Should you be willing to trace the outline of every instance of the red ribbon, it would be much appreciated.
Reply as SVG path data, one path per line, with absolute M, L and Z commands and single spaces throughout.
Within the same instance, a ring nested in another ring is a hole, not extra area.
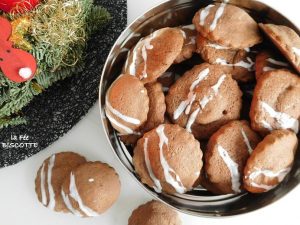
M 37 68 L 37 64 L 35 58 L 29 53 L 25 51 L 18 49 L 12 47 L 12 43 L 9 41 L 12 31 L 12 27 L 10 23 L 7 19 L 0 17 L 0 68 L 5 76 L 12 81 L 20 83 L 32 79 L 36 72 Z

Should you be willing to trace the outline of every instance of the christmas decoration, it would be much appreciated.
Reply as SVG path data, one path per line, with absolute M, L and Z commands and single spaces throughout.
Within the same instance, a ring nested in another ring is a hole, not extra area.
M 27 105 L 35 96 L 41 93 L 55 82 L 75 74 L 80 74 L 84 67 L 84 58 L 87 40 L 94 31 L 100 28 L 109 21 L 110 16 L 106 9 L 93 4 L 93 0 L 45 0 L 40 2 L 33 10 L 22 13 L 4 13 L 0 11 L 0 16 L 4 17 L 9 20 L 12 30 L 1 35 L 1 47 L 3 42 L 8 42 L 7 39 L 11 33 L 9 40 L 13 45 L 12 47 L 17 51 L 26 51 L 36 59 L 37 65 L 36 75 L 31 79 L 25 82 L 18 83 L 9 79 L 0 71 L 0 129 L 7 126 L 20 124 L 26 121 L 22 116 L 22 108 Z M 30 74 L 30 70 L 34 71 L 29 62 L 29 65 L 20 67 L 18 72 L 25 77 Z M 1 26 L 0 33 L 3 30 Z M 6 23 L 6 27 L 10 26 Z
M 6 19 L 0 17 L 0 28 L 1 26 L 0 35 L 0 67 L 4 75 L 9 79 L 15 82 L 23 82 L 31 79 L 34 75 L 36 71 L 37 67 L 35 59 L 32 55 L 22 50 L 13 48 L 12 43 L 8 40 L 12 32 L 12 28 L 10 22 Z
M 31 10 L 41 1 L 37 0 L 1 0 L 0 5 L 0 10 L 2 10 L 7 13 L 23 13 L 27 11 Z

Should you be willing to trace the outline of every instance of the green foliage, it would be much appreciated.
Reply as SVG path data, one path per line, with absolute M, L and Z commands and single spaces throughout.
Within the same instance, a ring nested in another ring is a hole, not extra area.
M 26 17 L 30 18 L 31 26 L 28 33 L 25 37 L 32 47 L 31 53 L 36 59 L 38 63 L 38 70 L 36 76 L 32 80 L 22 83 L 14 83 L 9 80 L 0 72 L 0 129 L 9 125 L 18 125 L 27 121 L 19 115 L 22 108 L 27 105 L 32 99 L 54 83 L 65 78 L 82 71 L 84 67 L 84 53 L 89 36 L 96 30 L 103 26 L 110 18 L 108 11 L 100 6 L 93 6 L 93 0 L 46 0 L 34 10 L 26 13 Z M 21 17 L 25 15 L 6 15 L 2 15 L 12 20 Z

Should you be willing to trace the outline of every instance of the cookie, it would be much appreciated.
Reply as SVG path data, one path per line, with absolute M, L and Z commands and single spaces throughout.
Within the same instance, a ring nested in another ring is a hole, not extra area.
M 86 162 L 85 158 L 76 153 L 70 152 L 64 152 L 60 153 L 54 154 L 45 160 L 42 165 L 39 169 L 36 176 L 35 183 L 35 190 L 39 201 L 45 206 L 50 209 L 54 210 L 58 212 L 69 212 L 61 196 L 61 188 L 62 184 L 71 171 L 76 168 L 80 165 Z
M 162 75 L 173 63 L 174 61 L 181 52 L 184 42 L 184 38 L 179 28 L 163 28 L 154 32 L 148 36 L 140 40 L 136 45 L 130 52 L 125 65 L 125 73 L 133 75 L 137 77 L 144 83 L 148 83 L 156 81 L 158 77 Z
M 193 23 L 200 34 L 210 40 L 222 46 L 226 46 L 235 49 L 242 49 L 254 46 L 262 41 L 262 37 L 260 33 L 259 28 L 257 24 L 254 19 L 249 16 L 244 10 L 236 6 L 223 3 L 215 3 L 207 6 L 199 10 L 195 15 L 193 19 Z
M 106 115 L 109 120 L 114 128 L 122 134 L 133 134 L 146 122 L 149 109 L 149 98 L 147 92 L 147 90 L 139 79 L 134 76 L 121 74 L 113 83 L 108 90 L 106 94 L 105 109 Z
M 293 132 L 286 130 L 275 130 L 265 137 L 257 146 L 249 158 L 245 167 L 244 172 L 244 179 L 243 177 L 244 188 L 253 193 L 260 193 L 268 191 L 276 187 L 286 176 L 290 171 L 294 161 L 295 153 L 297 148 L 298 142 L 297 136 Z
M 137 144 L 134 150 L 133 161 L 136 173 L 138 174 L 142 182 L 153 188 L 156 192 L 179 193 L 184 193 L 192 189 L 196 185 L 202 166 L 202 153 L 199 142 L 189 133 L 184 129 L 177 125 L 169 124 L 164 124 L 144 134 L 142 138 L 138 140 Z
M 218 190 L 217 194 L 241 193 L 241 187 L 244 167 L 249 156 L 260 141 L 260 137 L 251 129 L 247 121 L 232 121 L 222 127 L 210 137 L 205 155 L 205 170 L 208 179 L 214 188 Z
M 255 62 L 255 73 L 256 79 L 259 79 L 260 75 L 268 71 L 279 69 L 283 69 L 284 68 L 289 69 L 289 65 L 286 61 L 286 60 L 281 57 L 281 55 L 277 54 L 270 50 L 263 50 L 257 54 Z
M 233 64 L 237 55 L 240 57 L 245 56 L 250 50 L 249 48 L 243 49 L 233 49 L 229 47 L 219 45 L 211 41 L 204 37 L 200 34 L 198 34 L 196 40 L 197 48 L 196 52 L 201 55 L 202 59 L 207 62 L 211 64 L 216 64 L 218 60 L 218 59 L 222 59 L 228 63 Z
M 183 47 L 180 53 L 175 60 L 174 63 L 180 63 L 186 60 L 191 58 L 193 54 L 196 50 L 196 38 L 197 32 L 194 25 L 192 24 L 190 25 L 188 25 L 179 27 L 179 28 L 181 31 L 184 38 L 184 42 Z
M 170 89 L 166 97 L 167 111 L 173 122 L 185 128 L 190 132 L 198 139 L 208 139 L 215 131 L 228 122 L 239 118 L 242 104 L 241 98 L 242 94 L 236 81 L 232 79 L 231 75 L 225 73 L 220 66 L 211 65 L 204 62 L 203 64 L 197 65 L 178 79 L 174 85 Z
M 113 168 L 108 165 L 104 163 L 98 162 L 90 162 L 83 164 L 75 169 L 71 173 L 65 180 L 62 186 L 62 190 L 61 194 L 68 209 L 74 214 L 78 216 L 85 217 L 90 217 L 97 216 L 104 212 L 112 206 L 119 196 L 120 192 L 120 181 L 118 175 Z
M 166 109 L 165 98 L 161 84 L 157 82 L 153 83 L 151 83 L 144 85 L 147 90 L 148 95 L 149 99 L 149 110 L 146 123 L 144 124 L 142 129 L 144 133 L 145 132 L 148 131 L 156 127 L 164 122 Z
M 296 75 L 286 70 L 272 70 L 264 73 L 257 82 L 257 84 L 254 90 L 253 97 L 251 104 L 250 112 L 251 126 L 254 130 L 259 132 L 263 135 L 267 134 L 271 131 L 277 129 L 290 129 L 297 133 L 299 128 L 300 106 L 300 78 Z
M 132 213 L 128 221 L 128 225 L 181 225 L 182 223 L 180 218 L 177 212 L 176 212 L 166 205 L 160 202 L 152 200 L 152 201 L 146 203 L 140 206 L 132 212 Z
M 270 24 L 263 24 L 259 24 L 260 27 L 270 39 L 278 48 L 287 59 L 294 67 L 300 74 L 300 38 L 298 34 L 292 29 L 286 26 Z
M 255 63 L 254 61 L 255 57 L 249 52 L 246 53 L 248 54 L 236 54 L 233 60 L 233 63 L 228 62 L 226 59 L 222 58 L 217 58 L 215 62 L 215 64 L 220 65 L 224 71 L 231 74 L 234 79 L 240 82 L 246 82 L 254 80 L 255 78 L 254 69 L 255 71 Z

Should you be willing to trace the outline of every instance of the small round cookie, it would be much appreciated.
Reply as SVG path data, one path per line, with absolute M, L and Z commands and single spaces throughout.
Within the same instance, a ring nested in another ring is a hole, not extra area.
M 259 31 L 259 28 L 255 20 L 248 15 L 244 10 L 236 6 L 224 3 L 218 3 L 209 5 L 204 8 L 200 9 L 195 15 L 193 19 L 193 23 L 200 34 L 210 40 L 222 46 L 226 46 L 235 49 L 242 49 L 254 46 L 262 41 L 262 37 Z
M 153 83 L 149 83 L 145 85 L 149 98 L 149 110 L 146 123 L 144 124 L 142 129 L 144 133 L 145 132 L 148 131 L 156 127 L 164 122 L 166 109 L 165 98 L 161 84 L 157 82 Z
M 246 82 L 254 80 L 255 78 L 254 69 L 255 71 L 255 64 L 253 55 L 250 53 L 245 54 L 247 55 L 241 54 L 236 54 L 233 60 L 233 63 L 230 63 L 223 58 L 217 58 L 215 64 L 222 66 L 224 71 L 228 72 L 228 73 L 232 74 L 233 79 L 234 79 L 240 82 Z
M 188 25 L 179 27 L 179 28 L 181 31 L 184 38 L 184 42 L 183 47 L 180 54 L 177 57 L 174 62 L 175 64 L 180 63 L 186 60 L 191 58 L 193 54 L 196 50 L 196 38 L 197 32 L 194 25 L 192 24 L 190 25 Z
M 286 70 L 272 70 L 264 73 L 257 82 L 257 84 L 254 90 L 250 111 L 251 127 L 256 131 L 264 135 L 275 129 L 290 129 L 297 133 L 299 128 L 300 106 L 300 77 Z
M 148 36 L 140 40 L 136 45 L 130 52 L 125 65 L 125 73 L 133 75 L 139 78 L 143 83 L 147 83 L 154 82 L 160 76 L 172 65 L 174 61 L 180 53 L 182 49 L 184 43 L 184 39 L 180 29 L 176 28 L 167 28 L 169 27 L 157 30 Z
M 260 137 L 250 128 L 247 121 L 233 121 L 221 127 L 218 131 L 213 134 L 209 140 L 207 148 L 205 152 L 205 170 L 208 179 L 218 192 L 217 194 L 221 194 L 240 193 L 241 191 L 242 176 L 244 167 L 249 156 L 260 141 Z
M 204 37 L 200 34 L 198 34 L 196 40 L 197 48 L 196 52 L 201 55 L 202 59 L 207 62 L 211 64 L 217 64 L 215 63 L 219 60 L 217 59 L 222 59 L 229 63 L 233 64 L 237 55 L 239 55 L 239 57 L 246 56 L 249 49 L 233 49 L 229 47 L 219 45 L 211 41 Z
M 270 24 L 259 24 L 260 27 L 271 40 L 278 48 L 287 59 L 294 67 L 300 74 L 300 38 L 298 34 L 292 29 L 286 26 Z
M 177 212 L 176 212 L 166 205 L 160 202 L 153 200 L 151 201 L 146 203 L 140 206 L 132 212 L 132 213 L 128 221 L 128 225 L 181 225 L 182 223 L 180 218 Z
M 177 125 L 169 124 L 164 124 L 144 134 L 144 136 L 138 141 L 134 150 L 133 161 L 136 172 L 140 177 L 142 182 L 153 188 L 156 192 L 179 193 L 184 193 L 192 189 L 196 185 L 202 166 L 202 153 L 199 142 L 189 133 L 184 129 Z
M 133 134 L 146 122 L 149 109 L 149 98 L 147 94 L 147 90 L 139 79 L 134 76 L 126 74 L 122 74 L 114 81 L 108 90 L 106 94 L 105 110 L 107 118 L 108 118 L 114 128 L 122 134 Z
M 268 71 L 279 69 L 283 69 L 284 68 L 289 69 L 289 64 L 278 54 L 277 54 L 270 50 L 263 50 L 257 54 L 255 62 L 255 72 L 256 80 L 258 80 L 260 76 L 264 73 Z
M 61 194 L 68 209 L 74 214 L 81 217 L 92 217 L 97 216 L 102 213 L 109 209 L 118 198 L 120 193 L 120 182 L 119 177 L 115 170 L 107 164 L 99 162 L 88 162 L 83 164 L 72 171 L 70 175 L 67 177 L 62 186 L 62 190 Z
M 232 79 L 231 75 L 224 72 L 220 66 L 203 63 L 186 72 L 182 77 L 180 77 L 170 89 L 166 97 L 167 111 L 173 122 L 185 128 L 190 132 L 198 139 L 208 139 L 215 131 L 228 122 L 239 118 L 242 104 L 241 98 L 242 94 L 236 81 Z
M 35 190 L 39 201 L 45 206 L 50 209 L 54 210 L 58 212 L 64 212 L 66 213 L 70 211 L 67 209 L 61 196 L 61 188 L 62 184 L 71 171 L 76 168 L 80 165 L 86 162 L 85 158 L 76 153 L 70 152 L 62 152 L 60 153 L 54 154 L 45 160 L 42 165 L 39 169 L 36 176 L 35 183 Z
M 298 140 L 296 134 L 288 130 L 275 130 L 265 137 L 257 146 L 247 161 L 244 171 L 243 184 L 244 182 L 244 188 L 250 192 L 255 193 L 260 193 L 268 191 L 276 187 L 286 176 L 290 171 L 294 161 L 295 154 L 298 144 Z

